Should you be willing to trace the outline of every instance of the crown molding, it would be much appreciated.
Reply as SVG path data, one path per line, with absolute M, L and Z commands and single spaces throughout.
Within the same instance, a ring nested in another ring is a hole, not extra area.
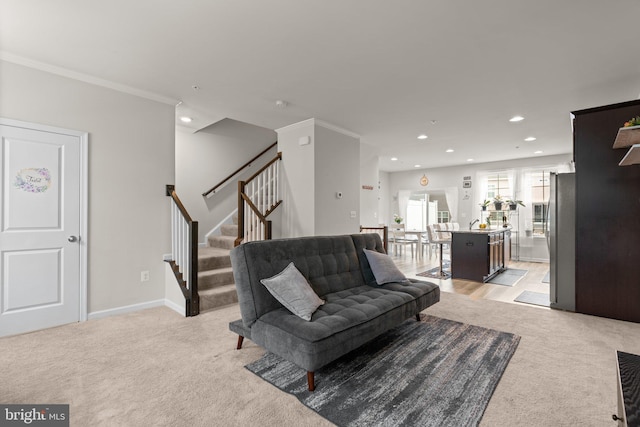
M 304 127 L 313 126 L 319 126 L 345 135 L 353 138 L 360 139 L 360 135 L 345 129 L 323 121 L 313 118 L 311 118 L 306 120 L 289 125 L 281 128 L 275 129 L 276 132 L 285 132 Z
M 35 69 L 57 75 L 110 89 L 120 92 L 162 103 L 175 106 L 179 101 L 175 99 L 129 86 L 117 83 L 86 74 L 34 60 L 6 52 L 0 50 L 0 60 Z
M 315 125 L 323 127 L 353 138 L 360 139 L 361 137 L 360 135 L 353 132 L 332 124 L 325 122 L 321 120 L 315 119 Z

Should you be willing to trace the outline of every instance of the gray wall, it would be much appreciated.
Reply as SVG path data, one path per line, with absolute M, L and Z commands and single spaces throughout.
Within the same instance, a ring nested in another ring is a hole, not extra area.
M 359 232 L 360 190 L 360 143 L 358 139 L 322 126 L 316 126 L 315 167 L 315 216 L 316 220 L 315 235 L 351 234 Z M 341 200 L 336 197 L 337 191 L 342 193 Z M 351 212 L 355 212 L 355 217 L 351 217 Z
M 360 223 L 364 226 L 377 226 L 379 223 L 379 164 L 378 148 L 361 142 L 360 147 Z M 373 187 L 373 190 L 363 189 L 362 186 L 368 186 Z
M 314 192 L 315 174 L 314 150 L 315 144 L 315 134 L 313 121 L 309 120 L 285 128 L 276 130 L 278 135 L 278 150 L 283 153 L 280 175 L 281 192 L 283 200 L 281 218 L 280 237 L 288 237 L 310 236 L 315 234 L 315 196 Z M 301 146 L 298 143 L 300 137 L 310 137 L 310 144 Z
M 278 150 L 283 152 L 282 175 L 283 206 L 281 236 L 286 237 L 293 237 L 309 235 L 328 235 L 353 233 L 358 232 L 360 223 L 359 213 L 360 207 L 360 143 L 358 138 L 346 134 L 313 119 L 310 119 L 278 130 Z M 301 137 L 310 137 L 311 144 L 306 145 L 298 145 Z M 338 192 L 342 193 L 342 199 L 335 197 Z M 355 217 L 351 219 L 351 212 L 355 212 Z
M 164 185 L 174 183 L 174 107 L 90 84 L 10 63 L 0 61 L 0 117 L 89 132 L 89 178 L 88 247 L 88 313 L 163 299 L 165 274 L 163 255 L 170 252 L 170 207 Z M 150 282 L 141 283 L 139 275 L 142 270 L 150 271 Z
M 206 234 L 237 208 L 237 181 L 246 179 L 277 154 L 276 146 L 242 173 L 236 176 L 226 185 L 209 198 L 202 197 L 202 193 L 215 185 L 264 149 L 276 141 L 277 134 L 272 130 L 229 119 L 225 119 L 196 133 L 186 128 L 177 127 L 175 148 L 176 158 L 176 190 L 192 218 L 199 222 L 199 241 L 204 243 Z

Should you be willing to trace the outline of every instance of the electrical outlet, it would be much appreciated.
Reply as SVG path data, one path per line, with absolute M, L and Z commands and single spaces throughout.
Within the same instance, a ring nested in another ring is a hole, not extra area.
M 149 281 L 149 271 L 142 271 L 141 274 L 141 282 L 145 282 Z

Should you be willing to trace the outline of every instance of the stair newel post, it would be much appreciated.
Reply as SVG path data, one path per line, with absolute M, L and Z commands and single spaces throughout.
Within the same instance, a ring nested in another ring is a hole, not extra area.
M 264 226 L 265 228 L 265 240 L 271 240 L 272 238 L 272 222 L 273 221 L 269 220 L 267 221 L 266 221 Z
M 245 190 L 246 181 L 238 181 L 238 234 L 236 240 L 234 244 L 236 246 L 240 245 L 243 239 L 245 231 L 244 229 L 245 221 L 245 215 L 244 208 L 245 204 L 242 196 Z
M 194 316 L 199 314 L 199 309 L 198 278 L 198 221 L 192 221 L 189 228 L 190 236 L 189 257 L 190 263 L 189 276 L 187 280 L 189 280 L 190 300 L 190 313 L 186 316 Z

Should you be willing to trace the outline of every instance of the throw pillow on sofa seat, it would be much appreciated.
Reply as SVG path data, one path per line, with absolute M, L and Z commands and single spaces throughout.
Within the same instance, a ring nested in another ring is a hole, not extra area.
M 232 264 L 242 318 L 230 324 L 230 329 L 239 334 L 238 349 L 244 337 L 306 370 L 310 391 L 315 388 L 314 371 L 414 316 L 418 318 L 421 311 L 439 301 L 440 293 L 438 286 L 433 283 L 411 279 L 378 285 L 364 249 L 384 254 L 382 243 L 378 234 L 358 234 L 350 236 L 326 236 L 251 242 L 238 246 L 231 251 Z M 295 314 L 278 301 L 260 281 L 281 274 L 291 263 L 299 270 L 315 293 L 324 303 L 313 312 L 309 321 Z

